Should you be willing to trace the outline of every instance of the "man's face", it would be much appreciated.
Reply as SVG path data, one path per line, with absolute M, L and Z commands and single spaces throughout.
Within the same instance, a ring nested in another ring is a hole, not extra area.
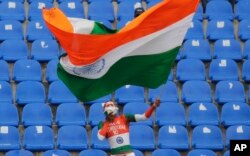
M 118 107 L 112 102 L 110 101 L 104 104 L 104 111 L 106 115 L 111 115 L 115 116 L 118 110 Z

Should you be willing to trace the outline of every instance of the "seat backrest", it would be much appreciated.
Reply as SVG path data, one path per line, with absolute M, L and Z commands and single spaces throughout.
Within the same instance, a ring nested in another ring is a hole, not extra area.
M 134 18 L 134 6 L 137 2 L 141 3 L 140 2 L 139 0 L 131 0 L 129 1 L 123 1 L 118 4 L 118 8 L 117 15 L 119 19 L 126 18 Z
M 124 86 L 116 90 L 115 95 L 116 98 L 118 103 L 136 102 L 144 102 L 144 88 L 142 87 L 130 85 L 125 85 L 127 86 Z
M 1 105 L 0 110 L 0 125 L 5 126 L 18 126 L 19 122 L 19 120 L 18 111 L 15 105 L 10 103 L 1 102 L 0 107 Z
M 212 156 L 216 156 L 216 153 L 214 151 L 206 149 L 196 149 L 189 151 L 187 156 L 200 156 L 205 155 L 203 156 L 207 155 Z
M 71 156 L 70 152 L 69 152 L 65 150 L 61 150 L 57 149 L 58 150 L 48 150 L 44 152 L 42 156 Z
M 45 22 L 41 20 L 32 20 L 34 21 L 29 21 L 26 28 L 26 39 L 31 42 L 35 41 L 33 40 L 42 39 L 53 39 L 52 33 L 49 30 L 45 24 Z
M 82 151 L 79 153 L 79 156 L 107 156 L 107 155 L 103 150 L 95 149 L 90 149 Z
M 40 1 L 35 1 L 29 4 L 28 14 L 28 18 L 31 22 L 31 20 L 35 20 L 39 19 L 38 20 L 42 19 L 42 11 L 41 11 L 44 7 L 48 8 L 52 8 L 53 6 L 54 5 L 50 2 L 46 0 L 42 1 L 38 0 Z
M 105 118 L 105 114 L 104 116 L 103 110 L 102 103 L 95 103 L 91 105 L 89 111 L 89 117 L 88 117 L 90 125 L 93 126 L 94 126 L 98 125 L 99 121 L 103 121 Z
M 233 125 L 235 126 L 231 126 L 227 128 L 226 133 L 226 143 L 227 147 L 230 147 L 230 140 L 248 140 L 250 139 L 250 135 L 249 130 L 250 132 L 250 126 L 244 125 Z
M 60 80 L 59 79 L 57 75 L 57 66 L 59 62 L 59 61 L 58 59 L 54 59 L 50 61 L 49 61 L 46 68 L 46 80 L 50 83 L 54 81 Z
M 9 61 L 15 61 L 21 59 L 26 59 L 28 58 L 28 54 L 29 52 L 27 42 L 26 44 L 24 40 L 6 40 L 2 42 L 1 49 L 3 57 L 4 60 Z M 16 46 L 13 46 L 14 45 Z
M 114 21 L 115 17 L 114 12 L 114 8 L 112 3 L 111 2 L 103 1 L 97 1 L 95 2 L 96 1 L 92 2 L 88 5 L 88 15 L 91 20 L 100 19 L 105 19 L 110 21 Z
M 180 154 L 177 150 L 173 149 L 157 149 L 152 152 L 152 156 L 167 156 L 165 155 L 174 156 L 180 156 Z
M 78 1 L 73 1 L 69 2 L 65 1 L 66 2 L 63 2 L 59 4 L 59 8 L 64 12 L 67 17 L 83 18 L 85 18 L 85 14 L 83 4 Z
M 9 81 L 10 79 L 10 72 L 8 63 L 4 60 L 0 60 L 0 81 Z
M 19 131 L 16 127 L 12 126 L 0 126 L 0 145 L 1 143 L 0 149 L 3 150 L 9 150 L 20 149 L 20 144 L 21 146 L 20 139 L 20 135 Z
M 208 22 L 207 29 L 207 37 L 209 40 L 226 39 L 230 39 L 234 38 L 234 27 L 232 22 L 228 20 L 212 20 Z
M 8 151 L 5 155 L 6 156 L 34 156 L 33 153 L 27 150 L 10 150 L 12 151 Z
M 9 83 L 5 81 L 0 81 L 0 102 L 10 102 L 10 104 L 13 100 L 12 95 L 12 89 L 10 83 Z
M 0 34 L 1 32 L 0 41 L 1 41 L 9 39 L 18 39 L 22 40 L 24 37 L 22 24 L 20 22 L 13 20 L 3 20 L 1 21 L 0 22 Z

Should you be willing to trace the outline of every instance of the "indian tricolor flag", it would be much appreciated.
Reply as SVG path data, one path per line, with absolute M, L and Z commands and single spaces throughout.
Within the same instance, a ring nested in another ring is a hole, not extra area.
M 151 8 L 132 21 L 119 31 L 110 30 L 100 23 L 84 19 L 66 17 L 63 12 L 57 8 L 47 9 L 43 9 L 43 17 L 49 29 L 55 36 L 67 54 L 61 57 L 58 66 L 58 76 L 74 94 L 76 97 L 85 102 L 94 100 L 111 93 L 117 89 L 127 84 L 141 86 L 151 88 L 156 88 L 162 84 L 165 83 L 187 30 L 190 26 L 194 13 L 200 0 L 165 0 Z

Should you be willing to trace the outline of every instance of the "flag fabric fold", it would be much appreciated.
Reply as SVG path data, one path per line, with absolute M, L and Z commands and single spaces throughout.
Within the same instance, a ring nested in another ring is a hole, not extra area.
M 191 23 L 194 13 L 199 2 L 198 0 L 184 0 L 180 1 L 172 0 L 165 0 L 143 13 L 119 31 L 111 30 L 100 23 L 84 19 L 66 17 L 63 12 L 57 8 L 47 9 L 43 9 L 43 17 L 48 28 L 52 32 L 59 42 L 62 48 L 66 51 L 66 55 L 62 56 L 58 65 L 58 76 L 66 85 L 80 100 L 85 102 L 94 100 L 111 93 L 120 87 L 127 84 L 136 85 L 152 88 L 156 88 L 165 82 L 169 74 L 185 35 Z

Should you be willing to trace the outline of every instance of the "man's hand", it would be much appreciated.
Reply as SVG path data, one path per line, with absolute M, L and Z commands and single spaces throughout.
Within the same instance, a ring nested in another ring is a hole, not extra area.
M 157 98 L 153 104 L 153 105 L 155 108 L 160 106 L 160 99 Z

